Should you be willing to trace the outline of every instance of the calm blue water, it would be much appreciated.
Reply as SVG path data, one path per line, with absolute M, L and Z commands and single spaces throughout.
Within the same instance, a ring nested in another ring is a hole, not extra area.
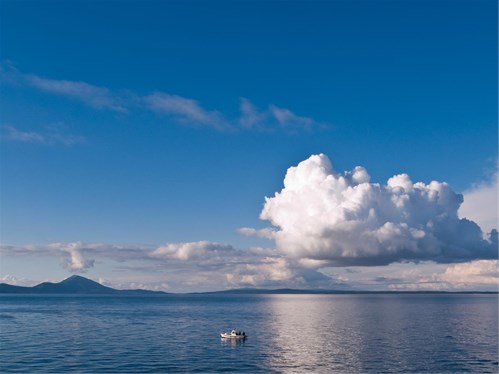
M 108 296 L 57 296 L 1 295 L 0 300 L 0 372 L 71 372 L 90 373 L 113 372 L 204 372 L 227 371 L 303 373 L 307 371 L 316 373 L 347 372 L 379 373 L 386 372 L 498 372 L 498 295 L 183 295 L 134 297 Z M 244 329 L 250 337 L 244 342 L 234 343 L 222 341 L 218 333 L 234 328 Z

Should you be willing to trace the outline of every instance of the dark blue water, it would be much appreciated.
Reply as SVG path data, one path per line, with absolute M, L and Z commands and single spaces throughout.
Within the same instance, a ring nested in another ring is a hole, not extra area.
M 186 295 L 127 297 L 1 295 L 0 300 L 0 372 L 70 372 L 91 373 L 114 372 L 205 372 L 226 371 L 303 373 L 360 372 L 364 373 L 401 372 L 453 372 L 498 373 L 498 295 L 230 295 Z M 225 342 L 219 338 L 219 332 L 234 328 L 245 330 L 249 336 L 245 342 Z

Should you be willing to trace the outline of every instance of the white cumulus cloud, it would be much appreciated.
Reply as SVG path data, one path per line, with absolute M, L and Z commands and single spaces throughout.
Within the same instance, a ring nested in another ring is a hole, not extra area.
M 75 243 L 61 244 L 59 243 L 51 246 L 51 248 L 57 251 L 61 251 L 64 255 L 62 261 L 63 266 L 71 272 L 84 272 L 90 268 L 93 268 L 95 260 L 90 258 L 86 257 L 84 253 L 85 251 L 84 245 L 80 242 L 73 242 Z
M 413 183 L 408 175 L 402 174 L 390 178 L 385 185 L 370 182 L 370 177 L 365 168 L 356 166 L 352 171 L 341 173 L 335 172 L 327 155 L 318 154 L 288 169 L 284 182 L 284 188 L 274 196 L 266 199 L 260 218 L 268 221 L 278 229 L 273 235 L 279 251 L 292 258 L 326 261 L 330 266 L 369 265 L 379 265 L 406 260 L 430 260 L 444 263 L 480 259 L 489 259 L 497 257 L 497 232 L 492 232 L 491 241 L 483 240 L 480 227 L 472 221 L 459 218 L 457 212 L 463 200 L 462 195 L 456 194 L 447 183 L 433 181 L 429 184 Z

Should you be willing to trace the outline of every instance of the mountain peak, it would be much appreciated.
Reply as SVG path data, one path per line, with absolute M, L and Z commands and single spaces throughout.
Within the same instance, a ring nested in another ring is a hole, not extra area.
M 94 281 L 79 275 L 71 275 L 71 276 L 61 281 L 60 283 L 65 283 L 77 281 L 87 281 L 96 283 L 98 283 Z
M 54 283 L 46 282 L 40 284 L 34 287 L 47 292 L 49 291 L 59 293 L 59 292 L 70 293 L 108 293 L 116 291 L 90 279 L 77 275 L 73 275 L 69 277 L 58 283 Z

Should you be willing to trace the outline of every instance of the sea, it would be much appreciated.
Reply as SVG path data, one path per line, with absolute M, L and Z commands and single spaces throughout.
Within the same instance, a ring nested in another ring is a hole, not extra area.
M 279 373 L 498 373 L 498 294 L 426 294 L 232 295 L 216 294 L 123 296 L 57 295 L 4 295 L 0 295 L 0 373 L 211 373 L 220 372 Z M 220 338 L 220 332 L 241 329 L 249 336 L 243 341 L 227 341 Z

